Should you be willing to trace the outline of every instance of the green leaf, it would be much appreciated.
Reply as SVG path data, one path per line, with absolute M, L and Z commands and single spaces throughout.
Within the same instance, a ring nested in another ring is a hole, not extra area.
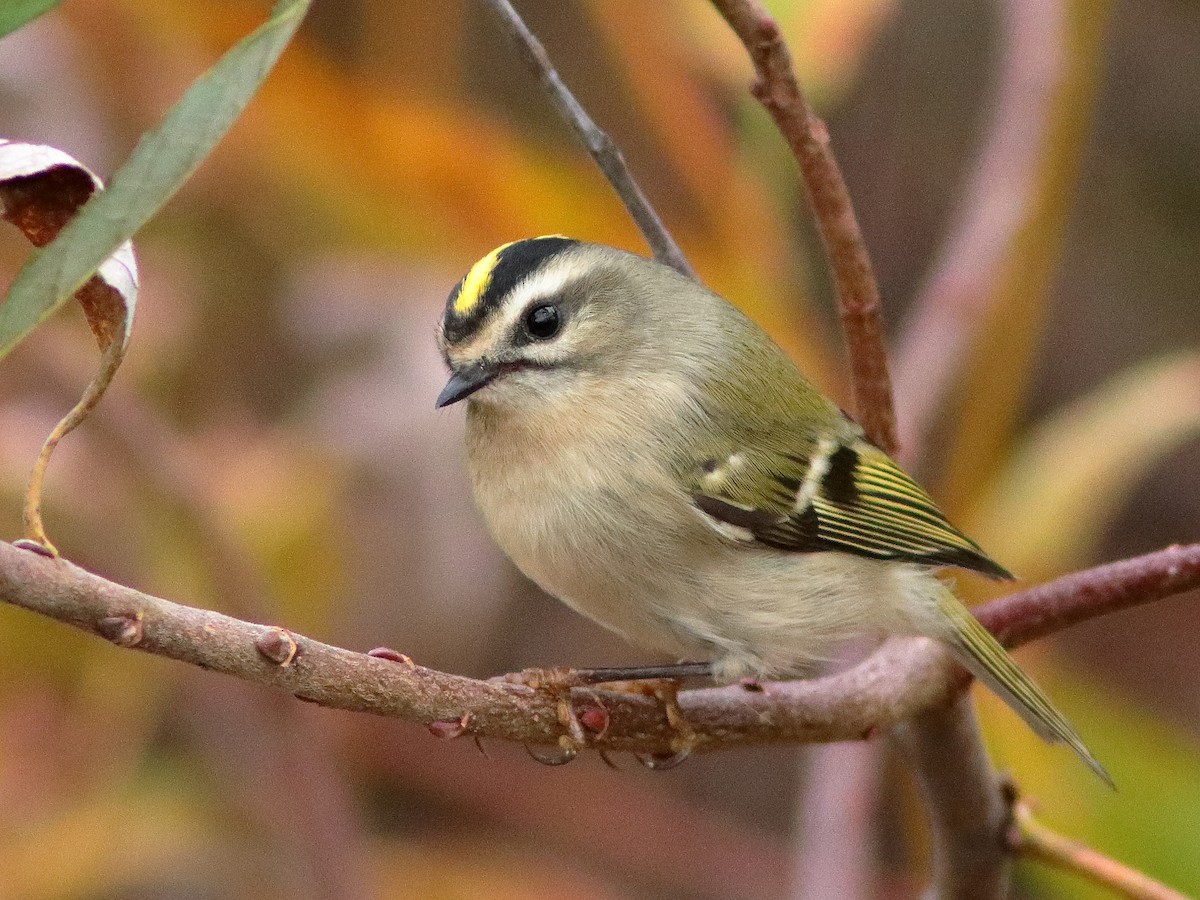
M 49 10 L 58 4 L 61 0 L 3 0 L 0 4 L 0 37 L 8 35 Z
M 191 86 L 157 128 L 145 134 L 125 164 L 112 177 L 108 189 L 95 195 L 47 248 L 31 257 L 16 277 L 0 310 L 0 358 L 68 299 L 113 252 L 160 209 L 220 141 L 257 90 L 301 22 L 310 0 L 278 0 L 268 21 L 237 44 Z

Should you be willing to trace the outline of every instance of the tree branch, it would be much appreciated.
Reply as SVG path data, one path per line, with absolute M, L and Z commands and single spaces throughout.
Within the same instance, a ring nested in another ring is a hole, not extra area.
M 100 578 L 65 560 L 53 560 L 0 541 L 0 600 L 75 626 L 115 643 L 272 687 L 326 707 L 379 714 L 430 725 L 438 735 L 478 734 L 529 744 L 557 744 L 564 733 L 553 696 L 518 685 L 480 681 L 423 668 L 396 654 L 372 656 L 328 645 L 287 631 L 168 601 Z M 765 693 L 752 693 L 736 687 L 682 692 L 679 706 L 699 733 L 700 750 L 742 744 L 856 739 L 882 721 L 888 725 L 911 709 L 931 706 L 948 699 L 948 662 L 940 655 L 917 652 L 919 647 L 899 640 L 851 672 L 834 679 L 769 685 Z M 655 700 L 639 694 L 577 691 L 577 709 L 603 704 L 609 722 L 598 747 L 649 753 L 668 752 L 675 734 Z M 900 685 L 894 677 L 901 669 L 909 674 Z
M 599 128 L 563 82 L 540 41 L 529 29 L 508 0 L 487 0 L 525 63 L 542 85 L 561 118 L 569 124 L 611 185 L 644 237 L 656 260 L 695 280 L 695 273 L 629 170 L 619 149 L 606 132 Z
M 374 656 L 339 648 L 276 628 L 174 603 L 100 578 L 65 560 L 53 560 L 0 541 L 0 600 L 81 628 L 113 642 L 278 689 L 326 707 L 373 713 L 433 726 L 436 734 L 489 736 L 529 744 L 560 744 L 565 734 L 554 697 L 519 685 L 480 681 L 420 667 L 394 653 Z M 679 695 L 680 708 L 697 733 L 697 750 L 708 751 L 741 745 L 855 740 L 890 728 L 918 714 L 948 707 L 970 680 L 933 641 L 914 639 L 893 639 L 851 670 L 821 679 L 766 684 L 760 694 L 737 686 L 688 690 Z M 1082 572 L 982 606 L 981 620 L 1002 622 L 1012 645 L 1092 617 L 1200 587 L 1200 543 Z M 577 690 L 572 697 L 583 721 L 589 708 L 603 706 L 607 728 L 592 737 L 593 746 L 614 751 L 668 753 L 677 735 L 657 702 L 640 694 Z
M 837 292 L 839 313 L 848 348 L 856 416 L 871 441 L 891 454 L 897 449 L 895 416 L 884 339 L 880 298 L 873 270 L 842 174 L 830 148 L 830 139 L 825 123 L 812 112 L 795 78 L 791 56 L 777 25 L 757 0 L 710 0 L 748 50 L 758 77 L 750 90 L 771 115 L 797 160 L 831 267 Z
M 849 354 L 855 411 L 869 439 L 890 454 L 898 450 L 892 392 L 885 349 L 880 297 L 869 258 L 844 180 L 831 150 L 829 135 L 824 123 L 812 113 L 794 76 L 791 57 L 777 25 L 757 0 L 711 0 L 749 51 L 758 78 L 750 90 L 771 114 L 799 164 L 837 287 L 839 312 Z M 910 737 L 907 743 L 930 814 L 934 852 L 934 892 L 941 898 L 999 898 L 1004 896 L 1010 872 L 1004 853 L 979 854 L 977 828 L 995 826 L 992 805 L 1000 802 L 995 780 L 973 717 L 961 701 L 947 708 L 931 709 L 905 728 Z M 963 862 L 973 863 L 969 871 L 959 872 Z M 993 834 L 995 847 L 999 848 L 998 829 Z
M 1050 582 L 998 598 L 973 609 L 976 616 L 1006 647 L 1020 645 L 1090 619 L 1195 589 L 1200 588 L 1200 544 L 1176 545 L 1145 555 L 1111 563 L 1067 575 Z
M 1141 873 L 1105 856 L 1081 843 L 1058 834 L 1035 820 L 1030 807 L 1026 802 L 1018 800 L 1013 808 L 1013 819 L 1008 835 L 1009 849 L 1017 854 L 1042 861 L 1059 868 L 1074 872 L 1131 900 L 1189 900 L 1186 896 Z
M 998 777 L 990 765 L 969 696 L 960 694 L 948 708 L 931 710 L 900 724 L 895 734 L 914 768 L 930 823 L 933 872 L 929 896 L 940 898 L 1007 898 L 1011 872 L 1004 837 L 1009 814 Z

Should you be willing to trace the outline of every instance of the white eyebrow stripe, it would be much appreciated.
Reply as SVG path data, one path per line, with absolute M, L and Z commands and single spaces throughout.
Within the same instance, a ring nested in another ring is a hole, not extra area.
M 517 324 L 523 313 L 532 302 L 541 299 L 550 300 L 561 294 L 564 289 L 587 273 L 587 267 L 573 257 L 564 259 L 552 259 L 541 268 L 527 275 L 510 290 L 500 307 L 491 312 L 466 343 L 447 349 L 449 355 L 458 365 L 481 358 L 494 350 Z
M 575 264 L 575 260 L 556 260 L 522 279 L 511 291 L 503 304 L 499 317 L 508 325 L 515 321 L 529 305 L 533 301 L 541 299 L 551 299 L 561 294 L 565 286 L 583 274 L 582 268 Z

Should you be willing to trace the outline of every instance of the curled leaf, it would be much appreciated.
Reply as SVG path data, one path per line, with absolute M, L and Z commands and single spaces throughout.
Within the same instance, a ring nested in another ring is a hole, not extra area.
M 102 351 L 101 367 L 78 403 L 56 426 L 42 446 L 31 476 L 24 511 L 26 537 L 54 553 L 54 548 L 47 538 L 41 518 L 41 495 L 46 467 L 57 443 L 86 418 L 106 390 L 123 358 L 130 336 L 137 293 L 137 270 L 132 244 L 127 239 L 75 293 Z M 52 147 L 0 140 L 0 216 L 20 229 L 36 248 L 49 244 L 92 195 L 104 188 L 99 178 L 72 157 Z M 34 315 L 34 324 L 43 317 Z M 0 348 L 0 356 L 9 348 Z
M 57 442 L 84 419 L 103 393 L 122 358 L 131 322 L 137 271 L 127 241 L 167 202 L 223 137 L 265 79 L 307 12 L 310 0 L 277 0 L 267 21 L 232 47 L 212 68 L 193 83 L 156 129 L 145 134 L 125 164 L 112 176 L 110 188 L 101 192 L 99 181 L 68 156 L 50 148 L 8 144 L 13 198 L 5 200 L 5 217 L 19 224 L 34 243 L 54 242 L 27 262 L 15 279 L 0 310 L 0 358 L 72 295 L 79 296 L 105 352 L 101 370 L 79 403 L 49 436 L 35 466 L 25 505 L 26 536 L 54 553 L 40 520 L 41 485 L 50 454 Z M 29 177 L 35 177 L 56 200 L 28 204 Z M 107 288 L 91 288 L 98 278 L 103 285 L 133 287 L 118 300 Z M 90 197 L 79 216 L 72 215 Z M 63 169 L 82 169 L 83 176 Z
M 72 157 L 52 147 L 0 140 L 0 217 L 17 226 L 35 247 L 43 247 L 51 242 L 85 202 L 103 186 L 99 178 Z M 127 239 L 75 293 L 103 351 L 115 340 L 127 344 L 137 289 L 137 272 L 131 243 Z M 0 350 L 0 356 L 9 349 L 9 345 Z

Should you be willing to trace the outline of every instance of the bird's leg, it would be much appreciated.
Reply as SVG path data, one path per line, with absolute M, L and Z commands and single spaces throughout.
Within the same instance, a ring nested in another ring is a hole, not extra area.
M 522 685 L 537 691 L 559 692 L 573 688 L 629 682 L 670 680 L 677 682 L 685 678 L 712 677 L 712 665 L 706 662 L 679 662 L 681 663 L 646 666 L 606 667 L 579 669 L 566 667 L 532 668 L 493 677 L 490 681 Z
M 707 662 L 681 662 L 672 664 L 618 667 L 605 667 L 568 670 L 581 679 L 580 686 L 623 682 L 669 680 L 679 681 L 688 678 L 705 678 L 712 677 L 712 664 Z

